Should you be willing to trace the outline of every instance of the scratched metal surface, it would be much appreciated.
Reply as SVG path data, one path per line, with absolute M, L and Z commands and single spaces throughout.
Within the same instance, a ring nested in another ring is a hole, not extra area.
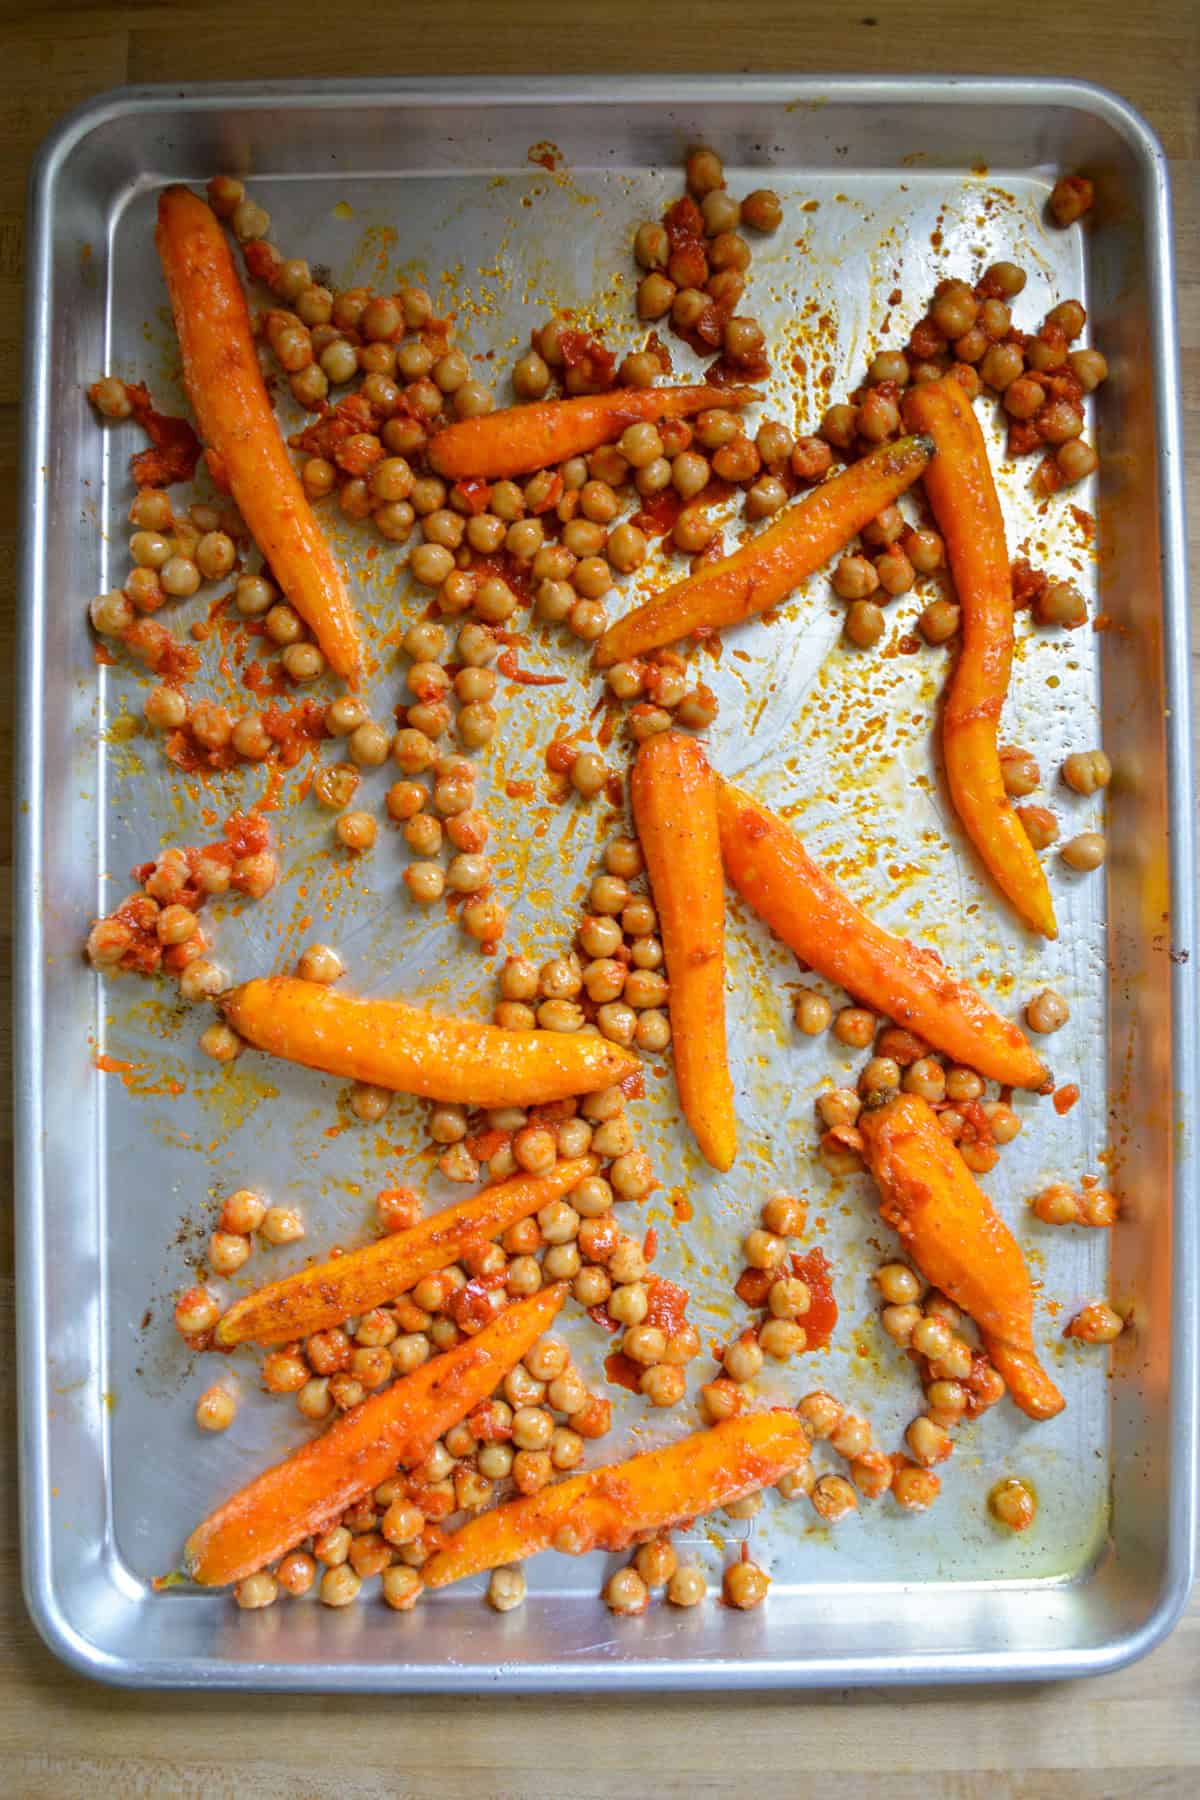
M 1171 1409 L 1187 1402 L 1190 1339 L 1172 1361 L 1162 1259 L 1169 1254 L 1170 1022 L 1156 908 L 1166 911 L 1161 672 L 1129 669 L 1165 604 L 1144 573 L 1131 589 L 1114 507 L 1142 506 L 1128 371 L 1129 294 L 1147 290 L 1128 219 L 1090 238 L 1043 222 L 1056 146 L 1019 160 L 957 152 L 859 167 L 809 142 L 782 101 L 755 137 L 737 95 L 682 106 L 656 155 L 615 108 L 608 156 L 568 114 L 554 121 L 562 171 L 529 165 L 513 110 L 477 117 L 471 156 L 458 132 L 410 167 L 405 136 L 385 168 L 357 142 L 358 160 L 261 148 L 252 187 L 284 252 L 330 267 L 336 285 L 424 280 L 503 397 L 510 364 L 549 307 L 575 307 L 622 350 L 637 344 L 630 234 L 680 190 L 676 145 L 700 130 L 725 154 L 733 193 L 770 180 L 785 202 L 780 232 L 756 243 L 746 307 L 766 326 L 775 368 L 761 412 L 804 431 L 856 381 L 874 348 L 903 342 L 937 279 L 1011 256 L 1030 271 L 1014 320 L 1032 330 L 1055 299 L 1082 297 L 1115 373 L 1101 405 L 1101 480 L 1037 508 L 1027 488 L 1033 461 L 1007 466 L 993 406 L 981 408 L 996 451 L 1011 550 L 1079 583 L 1117 629 L 1049 634 L 1022 615 L 1002 739 L 1034 748 L 1063 836 L 1098 825 L 1114 845 L 1108 874 L 1081 878 L 1048 856 L 1060 940 L 1037 945 L 1006 915 L 949 813 L 932 728 L 949 653 L 905 644 L 936 580 L 889 605 L 884 643 L 870 654 L 846 649 L 826 575 L 698 661 L 721 706 L 709 739 L 714 765 L 782 812 L 874 917 L 935 947 L 1011 1017 L 1043 983 L 1069 998 L 1071 1022 L 1047 1044 L 1057 1081 L 1077 1081 L 1084 1100 L 1063 1119 L 1042 1099 L 1015 1097 L 1024 1129 L 984 1184 L 1021 1241 L 1039 1285 L 1037 1340 L 1069 1403 L 1060 1419 L 1034 1427 L 1006 1403 L 959 1433 L 938 1504 L 922 1518 L 876 1502 L 832 1530 L 772 1493 L 755 1521 L 707 1520 L 684 1539 L 718 1586 L 722 1564 L 745 1535 L 774 1580 L 768 1607 L 748 1620 L 655 1607 L 640 1621 L 614 1621 L 597 1599 L 607 1559 L 537 1558 L 527 1608 L 501 1619 L 458 1590 L 401 1619 L 372 1602 L 337 1616 L 309 1603 L 240 1616 L 225 1597 L 149 1593 L 198 1516 L 307 1431 L 288 1400 L 259 1393 L 250 1352 L 225 1365 L 189 1357 L 170 1324 L 171 1300 L 199 1258 L 223 1193 L 245 1184 L 302 1209 L 309 1235 L 295 1250 L 259 1251 L 224 1291 L 232 1294 L 369 1232 L 378 1188 L 413 1181 L 438 1205 L 458 1193 L 429 1169 L 419 1103 L 398 1098 L 381 1126 L 354 1122 L 334 1081 L 253 1055 L 216 1069 L 195 1048 L 206 1015 L 158 985 L 94 981 L 74 960 L 88 920 L 124 894 L 128 869 L 167 844 L 205 841 L 219 816 L 260 796 L 265 771 L 245 768 L 200 786 L 174 772 L 140 722 L 146 679 L 129 665 L 95 668 L 82 621 L 86 596 L 122 580 L 132 431 L 96 428 L 80 390 L 99 369 L 148 380 L 161 407 L 181 404 L 151 224 L 162 180 L 244 166 L 248 113 L 217 126 L 196 106 L 168 127 L 133 105 L 135 168 L 103 193 L 97 217 L 62 203 L 55 256 L 89 245 L 74 325 L 57 320 L 55 375 L 75 423 L 71 457 L 53 471 L 74 586 L 46 596 L 47 751 L 43 929 L 48 1009 L 44 1207 L 70 1219 L 69 1244 L 45 1264 L 43 1393 L 27 1389 L 26 1421 L 57 1480 L 32 1520 L 55 1603 L 34 1608 L 53 1642 L 93 1672 L 125 1680 L 410 1685 L 929 1678 L 1047 1671 L 1115 1656 L 1160 1613 L 1171 1549 L 1163 1509 L 1181 1464 L 1167 1455 Z M 742 1149 L 730 1176 L 706 1170 L 678 1122 L 669 1067 L 654 1058 L 634 1120 L 663 1186 L 623 1221 L 659 1231 L 658 1270 L 687 1284 L 704 1342 L 722 1341 L 748 1317 L 732 1293 L 741 1236 L 774 1186 L 807 1198 L 809 1235 L 833 1260 L 841 1320 L 832 1349 L 763 1374 L 756 1396 L 792 1399 L 820 1384 L 869 1417 L 881 1447 L 896 1450 L 921 1398 L 912 1369 L 879 1328 L 869 1275 L 894 1247 L 866 1177 L 833 1180 L 815 1162 L 814 1096 L 864 1059 L 792 1027 L 797 962 L 733 898 L 729 934 L 729 1020 Z M 218 958 L 236 979 L 287 966 L 313 937 L 339 944 L 354 988 L 487 1012 L 495 973 L 450 922 L 406 901 L 403 844 L 385 822 L 368 857 L 331 851 L 330 816 L 299 792 L 298 769 L 273 817 L 284 878 L 264 902 L 212 909 Z M 525 661 L 571 677 L 556 689 L 505 687 L 480 792 L 495 824 L 498 888 L 513 910 L 505 947 L 542 958 L 565 948 L 604 841 L 621 823 L 611 807 L 551 799 L 541 753 L 560 721 L 583 725 L 601 689 L 574 640 L 534 625 Z M 331 526 L 376 648 L 372 714 L 386 719 L 404 691 L 397 637 L 428 599 L 407 581 L 404 551 L 345 521 Z M 1023 1203 L 1047 1179 L 1091 1172 L 1129 1189 L 1129 1216 L 1114 1235 L 1050 1230 Z M 689 1399 L 665 1415 L 615 1389 L 615 1431 L 588 1451 L 589 1464 L 694 1428 L 707 1356 L 689 1367 Z M 1110 1288 L 1140 1326 L 1113 1361 L 1060 1336 L 1076 1306 Z M 986 1490 L 1004 1472 L 1031 1479 L 1041 1500 L 1036 1530 L 1009 1538 L 988 1522 Z M 1064 753 L 1105 742 L 1118 768 L 1107 813 L 1056 780 Z M 227 1435 L 199 1435 L 191 1406 L 217 1372 L 236 1376 L 241 1408 Z M 564 1329 L 581 1370 L 599 1390 L 609 1340 L 571 1304 Z M 663 579 L 654 559 L 611 605 L 621 609 Z M 367 772 L 356 803 L 381 811 L 385 771 Z M 176 629 L 204 616 L 212 588 L 173 611 Z M 123 1079 L 91 1068 L 98 1051 L 134 1065 Z M 202 682 L 229 693 L 209 641 Z M 677 1225 L 666 1194 L 688 1193 L 694 1218 Z M 506 799 L 505 781 L 533 782 L 532 799 Z M 1100 516 L 1098 541 L 1072 507 Z

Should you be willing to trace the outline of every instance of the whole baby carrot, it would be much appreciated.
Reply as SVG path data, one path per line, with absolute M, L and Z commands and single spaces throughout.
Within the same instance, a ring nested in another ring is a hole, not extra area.
M 870 920 L 808 854 L 797 835 L 779 818 L 728 783 L 718 781 L 718 812 L 724 869 L 733 885 L 766 923 L 806 964 L 846 989 L 854 998 L 928 1040 L 935 1048 L 993 1080 L 1015 1086 L 1038 1088 L 1046 1081 L 1047 1070 L 1019 1027 L 997 1015 L 971 986 L 948 971 L 935 952 L 894 936 Z
M 859 1119 L 867 1163 L 881 1194 L 881 1217 L 896 1230 L 921 1273 L 975 1321 L 987 1353 L 1006 1382 L 1015 1404 L 1032 1419 L 1047 1419 L 1062 1411 L 1065 1401 L 1037 1358 L 1032 1332 L 1032 1289 L 1020 1248 L 976 1181 L 925 1099 L 903 1093 L 874 1109 L 866 1106 Z
M 429 458 L 436 472 L 448 479 L 481 478 L 491 480 L 534 472 L 615 441 L 630 424 L 673 417 L 689 416 L 711 408 L 736 408 L 761 398 L 752 388 L 725 388 L 696 386 L 614 390 L 603 394 L 526 404 L 454 423 L 437 432 L 429 444 Z
M 224 994 L 218 1003 L 229 1024 L 253 1045 L 272 1054 L 318 1070 L 431 1099 L 490 1108 L 543 1104 L 615 1085 L 638 1070 L 639 1060 L 629 1051 L 595 1034 L 510 1030 L 480 1021 L 434 1014 L 399 1000 L 361 998 L 312 982 L 284 975 L 252 980 Z
M 522 1174 L 489 1186 L 412 1227 L 276 1281 L 234 1302 L 213 1330 L 215 1347 L 225 1349 L 250 1340 L 264 1346 L 288 1343 L 362 1314 L 407 1292 L 426 1276 L 453 1264 L 470 1246 L 493 1240 L 512 1225 L 559 1199 L 600 1166 L 594 1157 L 558 1162 L 550 1173 L 540 1176 Z
M 1004 787 L 998 750 L 998 722 L 1010 680 L 1013 643 L 1013 593 L 1002 515 L 980 425 L 964 388 L 952 375 L 908 389 L 902 406 L 908 428 L 927 432 L 936 449 L 923 482 L 946 550 L 962 614 L 961 649 L 950 680 L 943 713 L 943 750 L 949 789 L 957 814 L 995 882 L 1027 925 L 1051 939 L 1058 936 L 1054 910 L 1044 871 Z
M 257 357 L 245 299 L 221 225 L 206 203 L 184 186 L 171 186 L 160 196 L 156 238 L 182 354 L 185 385 L 203 439 L 220 463 L 234 501 L 285 596 L 312 630 L 323 653 L 337 673 L 353 684 L 361 668 L 356 618 L 348 590 L 293 467 L 273 413 Z
M 742 622 L 784 599 L 799 583 L 826 563 L 866 524 L 915 482 L 929 461 L 930 445 L 923 437 L 906 437 L 871 453 L 816 488 L 777 515 L 773 523 L 728 556 L 708 564 L 647 601 L 608 628 L 597 642 L 594 659 L 601 669 L 632 658 L 701 630 L 716 630 Z
M 668 979 L 673 1058 L 680 1105 L 704 1156 L 719 1171 L 729 1170 L 736 1153 L 737 1131 L 725 1031 L 724 893 L 716 802 L 716 779 L 697 740 L 670 731 L 649 737 L 638 751 L 631 779 L 631 801 L 658 918 Z
M 623 1550 L 642 1537 L 684 1523 L 772 1484 L 808 1459 L 811 1444 L 796 1414 L 780 1409 L 740 1415 L 624 1462 L 590 1471 L 481 1513 L 449 1536 L 421 1569 L 425 1585 L 433 1589 L 552 1547 L 570 1554 Z
M 184 1548 L 184 1573 L 203 1586 L 222 1586 L 244 1578 L 327 1526 L 400 1467 L 411 1468 L 424 1461 L 440 1437 L 489 1396 L 550 1325 L 564 1299 L 566 1287 L 559 1283 L 508 1307 L 479 1332 L 376 1393 L 337 1419 L 328 1429 L 249 1482 L 196 1528 Z

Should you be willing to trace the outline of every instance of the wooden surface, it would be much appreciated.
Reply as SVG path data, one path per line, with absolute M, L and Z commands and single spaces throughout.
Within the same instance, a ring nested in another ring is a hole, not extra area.
M 1200 1603 L 1156 1654 L 1121 1674 L 1059 1688 L 744 1699 L 393 1700 L 133 1695 L 93 1687 L 61 1668 L 39 1643 L 19 1597 L 12 1375 L 0 1387 L 0 1791 L 15 1796 L 251 1796 L 251 1800 L 438 1795 L 440 1800 L 608 1800 L 612 1794 L 801 1796 L 830 1786 L 839 1797 L 884 1793 L 888 1800 L 1125 1800 L 1200 1793 Z M 1117 88 L 1150 119 L 1172 162 L 1176 206 L 1183 385 L 1195 499 L 1200 435 L 1200 16 L 1195 0 L 1156 0 L 1131 9 L 1091 0 L 1060 8 L 1022 0 L 973 16 L 958 3 L 890 4 L 888 0 L 764 0 L 745 6 L 680 0 L 602 5 L 509 4 L 365 7 L 343 14 L 316 0 L 71 5 L 2 0 L 0 33 L 0 667 L 12 667 L 23 189 L 29 153 L 59 114 L 85 97 L 122 82 L 453 72 L 456 46 L 465 71 L 636 70 L 1048 73 L 1086 78 Z M 12 1334 L 11 1219 L 4 1209 L 0 1259 L 6 1352 Z M 10 787 L 9 707 L 0 708 L 0 784 Z M 11 1121 L 7 1079 L 0 1088 L 0 1134 L 10 1156 Z M 1192 505 L 1193 592 L 1200 579 L 1199 505 Z M 0 927 L 8 944 L 10 910 L 5 879 Z M 0 994 L 0 1027 L 7 1056 L 8 998 Z M 6 807 L 0 856 L 10 865 Z

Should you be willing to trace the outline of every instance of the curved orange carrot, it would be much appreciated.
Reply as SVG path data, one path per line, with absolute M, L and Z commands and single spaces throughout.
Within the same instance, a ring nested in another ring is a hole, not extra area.
M 648 738 L 637 753 L 631 779 L 632 808 L 658 916 L 668 979 L 674 1067 L 681 1108 L 707 1161 L 717 1170 L 729 1170 L 736 1153 L 736 1117 L 727 1057 L 725 1025 L 724 895 L 716 804 L 716 780 L 698 741 L 670 731 Z
M 206 203 L 184 186 L 171 186 L 160 196 L 156 238 L 182 353 L 185 384 L 202 435 L 209 450 L 220 459 L 232 496 L 283 593 L 312 629 L 320 647 L 337 673 L 352 683 L 358 678 L 360 658 L 356 619 L 349 593 L 291 462 L 277 424 L 258 362 L 245 299 L 221 225 Z
M 216 1324 L 213 1344 L 224 1350 L 249 1341 L 266 1346 L 291 1342 L 387 1302 L 412 1289 L 422 1278 L 457 1261 L 467 1248 L 493 1240 L 513 1224 L 561 1198 L 600 1166 L 596 1158 L 587 1156 L 559 1163 L 545 1176 L 520 1175 L 494 1184 L 403 1231 L 295 1273 L 237 1300 Z
M 809 855 L 798 837 L 776 816 L 726 782 L 718 780 L 718 812 L 725 873 L 752 908 L 805 963 L 867 1005 L 920 1035 L 940 1050 L 991 1079 L 1014 1086 L 1040 1088 L 1048 1077 L 1046 1068 L 1018 1026 L 1001 1018 L 968 983 L 950 973 L 933 950 L 896 938 L 868 918 Z
M 916 1095 L 903 1094 L 859 1115 L 867 1162 L 881 1193 L 881 1217 L 898 1232 L 921 1273 L 975 1320 L 989 1356 L 1006 1381 L 1015 1404 L 1032 1419 L 1047 1419 L 1062 1411 L 1065 1401 L 1038 1360 L 1032 1337 L 1032 1292 L 1021 1249 L 982 1191 L 927 1103 Z
M 251 981 L 222 996 L 218 1004 L 229 1024 L 257 1048 L 311 1068 L 427 1098 L 490 1108 L 543 1104 L 618 1084 L 640 1066 L 636 1055 L 601 1037 L 591 1034 L 509 1030 L 476 1020 L 436 1015 L 401 1001 L 358 997 L 294 977 L 276 976 Z
M 484 1512 L 450 1535 L 421 1569 L 425 1585 L 433 1589 L 552 1547 L 572 1555 L 600 1549 L 610 1552 L 622 1551 L 640 1537 L 678 1525 L 772 1484 L 807 1459 L 810 1442 L 796 1415 L 782 1409 L 735 1417 L 659 1449 L 566 1480 Z
M 595 645 L 596 666 L 604 668 L 668 644 L 702 629 L 710 631 L 739 623 L 782 601 L 800 582 L 820 568 L 866 524 L 916 481 L 928 462 L 932 447 L 921 437 L 907 437 L 873 452 L 816 488 L 779 514 L 773 523 L 730 555 L 711 563 L 648 600 L 608 628 Z
M 488 1396 L 551 1324 L 567 1291 L 560 1283 L 508 1307 L 479 1332 L 357 1405 L 322 1433 L 252 1480 L 194 1530 L 184 1548 L 184 1572 L 202 1586 L 222 1586 L 243 1579 L 309 1536 L 319 1533 L 399 1467 L 414 1467 L 425 1459 L 439 1438 Z
M 738 408 L 761 398 L 753 388 L 694 386 L 612 390 L 603 394 L 527 404 L 455 423 L 435 434 L 428 447 L 429 462 L 446 479 L 481 478 L 490 480 L 534 472 L 616 440 L 631 423 L 692 415 L 710 408 Z
M 1003 519 L 982 433 L 970 401 L 959 381 L 950 376 L 908 389 L 903 404 L 905 423 L 931 436 L 936 450 L 923 482 L 946 550 L 962 613 L 962 645 L 947 691 L 943 720 L 943 748 L 949 788 L 956 811 L 994 881 L 1026 924 L 1051 940 L 1058 935 L 1054 910 L 1044 871 L 1003 785 L 997 742 L 998 721 L 1010 680 L 1013 639 L 1013 595 Z

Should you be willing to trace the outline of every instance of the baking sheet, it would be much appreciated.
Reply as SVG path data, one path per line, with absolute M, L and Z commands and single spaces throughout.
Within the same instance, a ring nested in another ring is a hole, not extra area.
M 233 771 L 220 798 L 175 779 L 138 723 L 145 682 L 130 668 L 92 666 L 81 602 L 122 577 L 131 438 L 76 410 L 72 445 L 41 496 L 67 502 L 72 467 L 83 477 L 76 584 L 35 619 L 57 701 L 41 728 L 55 776 L 40 786 L 41 932 L 52 964 L 28 971 L 59 1032 L 44 1048 L 42 1179 L 57 1166 L 71 1184 L 24 1221 L 43 1297 L 44 1382 L 25 1381 L 27 1548 L 35 1613 L 58 1647 L 117 1679 L 413 1685 L 852 1679 L 1037 1672 L 1115 1658 L 1175 1604 L 1190 1441 L 1163 1435 L 1190 1407 L 1193 1322 L 1162 1289 L 1173 1231 L 1176 1281 L 1193 1280 L 1187 1217 L 1170 1206 L 1171 1068 L 1187 1047 L 1161 964 L 1187 942 L 1166 887 L 1162 662 L 1129 692 L 1133 633 L 1170 665 L 1174 569 L 1123 587 L 1121 517 L 1168 500 L 1169 462 L 1137 462 L 1140 414 L 1123 337 L 1138 302 L 1170 361 L 1142 255 L 1162 252 L 1104 193 L 1091 236 L 1041 223 L 1055 158 L 986 160 L 962 136 L 953 160 L 907 147 L 940 139 L 955 105 L 917 120 L 918 92 L 890 86 L 907 130 L 888 165 L 858 169 L 814 141 L 802 84 L 762 89 L 772 131 L 747 138 L 745 97 L 703 82 L 659 113 L 656 145 L 640 98 L 597 89 L 553 117 L 559 170 L 525 159 L 518 87 L 464 119 L 450 90 L 428 99 L 375 91 L 393 127 L 388 168 L 296 150 L 304 98 L 279 95 L 285 127 L 249 161 L 282 250 L 330 265 L 337 285 L 420 279 L 458 316 L 458 341 L 504 374 L 549 307 L 576 306 L 621 349 L 636 345 L 631 229 L 680 191 L 679 149 L 699 131 L 724 154 L 735 194 L 770 180 L 786 205 L 781 231 L 756 243 L 747 306 L 765 325 L 777 372 L 762 413 L 804 430 L 853 383 L 876 345 L 902 342 L 938 277 L 1013 255 L 1031 274 L 1014 316 L 1028 329 L 1058 297 L 1082 297 L 1115 372 L 1100 398 L 1100 491 L 1072 490 L 1038 516 L 1028 497 L 1030 460 L 1000 475 L 1012 550 L 1080 584 L 1116 629 L 1050 635 L 1022 622 L 1003 739 L 1035 748 L 1064 836 L 1099 821 L 1098 806 L 1051 784 L 1064 752 L 1103 741 L 1114 758 L 1108 877 L 1076 877 L 1053 860 L 1059 943 L 1035 947 L 1003 914 L 949 817 L 930 729 L 947 653 L 904 645 L 931 590 L 890 605 L 885 643 L 867 655 L 841 647 L 841 608 L 822 577 L 699 663 L 722 706 L 709 740 L 714 764 L 791 817 L 807 843 L 884 924 L 930 942 L 1010 1014 L 1047 982 L 1070 999 L 1071 1024 L 1047 1043 L 1057 1079 L 1078 1081 L 1085 1101 L 1061 1120 L 1029 1096 L 1014 1100 L 1026 1127 L 986 1183 L 1045 1285 L 1038 1334 L 1069 1408 L 1036 1428 L 1005 1405 L 959 1433 L 938 1506 L 917 1519 L 876 1503 L 832 1530 L 772 1494 L 756 1520 L 702 1522 L 689 1541 L 715 1583 L 729 1548 L 746 1536 L 774 1579 L 768 1607 L 748 1620 L 655 1607 L 640 1621 L 615 1620 L 597 1599 L 607 1559 L 537 1558 L 526 1608 L 498 1620 L 464 1589 L 422 1603 L 417 1625 L 368 1604 L 336 1616 L 312 1604 L 237 1615 L 226 1597 L 150 1593 L 195 1517 L 307 1431 L 288 1402 L 257 1393 L 252 1358 L 238 1358 L 241 1410 L 228 1435 L 201 1439 L 190 1414 L 215 1365 L 189 1359 L 170 1325 L 170 1308 L 229 1188 L 250 1184 L 302 1208 L 310 1235 L 295 1251 L 257 1252 L 230 1292 L 367 1231 L 379 1187 L 417 1180 L 435 1201 L 462 1193 L 427 1172 L 419 1103 L 398 1099 L 379 1128 L 351 1120 L 334 1081 L 247 1054 L 228 1070 L 207 1065 L 194 1046 L 204 1016 L 143 982 L 97 983 L 74 960 L 86 920 L 122 896 L 128 867 L 165 845 L 213 835 L 202 816 L 257 797 L 264 771 Z M 729 1013 L 743 1148 L 728 1178 L 705 1171 L 676 1121 L 669 1069 L 653 1067 L 634 1119 L 664 1186 L 624 1219 L 658 1227 L 658 1271 L 685 1281 L 706 1344 L 748 1316 L 730 1292 L 740 1238 L 774 1185 L 808 1198 L 810 1233 L 833 1259 L 842 1320 L 834 1347 L 759 1380 L 764 1398 L 828 1385 L 896 1449 L 921 1396 L 907 1363 L 878 1328 L 869 1274 L 892 1248 L 865 1177 L 831 1180 L 814 1161 L 813 1095 L 863 1060 L 790 1025 L 796 963 L 733 901 Z M 404 848 L 386 827 L 369 858 L 330 855 L 329 817 L 309 799 L 276 816 L 285 878 L 267 899 L 218 917 L 216 956 L 238 978 L 286 965 L 314 935 L 340 945 L 356 988 L 487 1009 L 495 972 L 448 922 L 411 909 L 400 884 Z M 137 150 L 128 182 L 107 191 L 81 268 L 82 317 L 53 312 L 55 380 L 79 391 L 100 370 L 146 379 L 169 411 L 175 351 L 150 241 L 161 181 L 243 166 L 253 105 L 201 95 L 165 118 L 135 99 L 116 106 Z M 575 676 L 561 689 L 507 689 L 481 792 L 495 823 L 498 889 L 513 911 L 505 947 L 541 958 L 561 950 L 615 816 L 601 804 L 550 802 L 541 752 L 558 722 L 583 723 L 600 689 L 578 645 L 535 627 L 524 660 Z M 1078 1302 L 1106 1289 L 1108 1234 L 1056 1232 L 1031 1221 L 1020 1203 L 1050 1176 L 1100 1172 L 1105 1153 L 1128 1210 L 1113 1240 L 1113 1292 L 1138 1318 L 1113 1363 L 1060 1337 Z M 372 684 L 373 715 L 386 718 L 403 688 L 396 625 L 425 607 L 396 550 L 341 522 L 332 531 L 372 627 L 391 645 Z M 614 1390 L 616 1429 L 588 1458 L 602 1461 L 694 1426 L 691 1402 L 663 1415 Z M 985 1492 L 1001 1472 L 1032 1478 L 1042 1504 L 1035 1532 L 1004 1538 L 987 1521 Z M 72 1226 L 75 1309 L 63 1331 L 61 1265 L 44 1254 L 65 1207 Z M 565 1329 L 583 1372 L 598 1387 L 609 1341 L 584 1318 Z M 407 165 L 415 109 L 439 102 L 453 126 Z M 63 1571 L 64 1539 L 81 1559 L 49 1614 L 38 1572 Z M 821 89 L 848 123 L 862 83 Z M 326 103 L 314 123 L 331 142 L 351 112 Z M 88 1066 L 99 1051 L 135 1066 L 119 1078 Z M 389 777 L 367 774 L 359 803 L 377 806 Z M 682 1186 L 694 1221 L 678 1226 L 667 1196 Z M 111 1650 L 115 1611 L 129 1614 L 129 1648 Z M 174 611 L 172 625 L 204 615 L 207 595 Z M 506 801 L 503 784 L 525 780 L 537 798 Z M 62 203 L 55 256 L 74 221 Z M 49 1493 L 50 1467 L 77 1472 Z

